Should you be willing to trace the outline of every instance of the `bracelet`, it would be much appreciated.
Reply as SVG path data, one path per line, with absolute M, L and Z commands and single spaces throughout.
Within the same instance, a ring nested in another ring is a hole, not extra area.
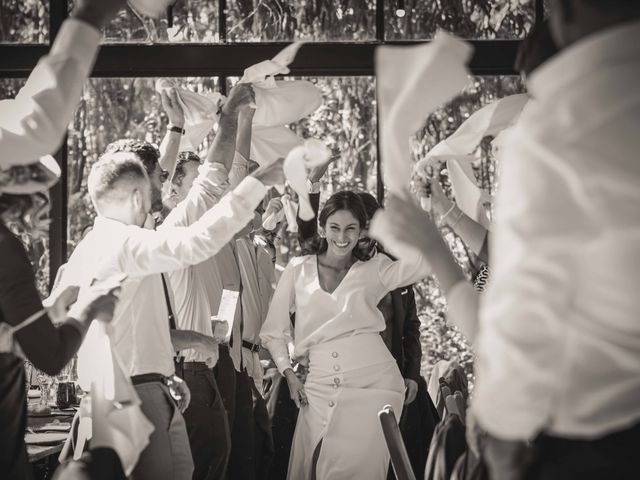
M 447 212 L 440 217 L 440 221 L 443 222 L 448 215 L 454 210 L 456 206 L 455 201 L 454 203 L 453 201 L 451 206 L 447 211 Z
M 171 125 L 168 126 L 168 130 L 172 132 L 181 133 L 179 134 L 184 135 L 186 132 L 184 128 L 169 124 Z

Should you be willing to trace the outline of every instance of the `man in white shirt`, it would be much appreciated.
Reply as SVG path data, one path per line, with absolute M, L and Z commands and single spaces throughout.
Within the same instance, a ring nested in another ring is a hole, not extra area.
M 640 3 L 623 0 L 554 0 L 551 4 L 550 29 L 561 52 L 534 71 L 527 80 L 531 99 L 503 150 L 500 180 L 492 241 L 490 247 L 492 276 L 484 297 L 480 299 L 477 376 L 471 415 L 489 435 L 482 449 L 493 479 L 638 479 L 640 460 L 636 449 L 640 442 L 640 254 L 640 163 L 637 156 L 640 149 Z M 394 235 L 415 246 L 434 243 L 433 228 L 420 228 L 419 213 L 407 205 L 392 209 Z M 449 286 L 455 279 L 445 279 Z
M 98 213 L 93 229 L 77 246 L 66 267 L 61 284 L 67 283 L 71 280 L 89 282 L 94 278 L 105 278 L 116 271 L 129 275 L 122 289 L 122 297 L 115 314 L 111 336 L 114 352 L 119 358 L 126 374 L 130 375 L 141 399 L 143 412 L 155 426 L 149 445 L 142 454 L 132 478 L 191 478 L 193 467 L 184 421 L 165 384 L 165 378 L 174 374 L 173 354 L 168 325 L 168 312 L 163 290 L 161 273 L 185 268 L 203 261 L 218 251 L 253 215 L 253 210 L 265 194 L 265 185 L 282 182 L 281 164 L 277 163 L 261 169 L 244 181 L 197 221 L 185 227 L 174 227 L 170 216 L 182 216 L 180 205 L 156 231 L 141 227 L 147 223 L 151 206 L 151 188 L 148 176 L 139 158 L 134 153 L 119 152 L 106 154 L 93 167 L 88 181 L 89 191 Z M 85 344 L 79 354 L 79 376 L 82 383 L 82 373 L 91 362 L 91 347 Z
M 236 132 L 241 126 L 246 129 L 247 123 L 244 119 L 254 101 L 253 92 L 250 85 L 238 85 L 232 91 L 221 113 L 215 138 L 203 165 L 194 152 L 181 152 L 175 170 L 170 159 L 162 166 L 174 172 L 171 188 L 171 203 L 179 202 L 173 211 L 182 209 L 183 215 L 169 214 L 163 225 L 173 222 L 174 226 L 191 224 L 218 202 L 229 186 L 228 173 L 231 169 L 236 147 Z M 193 480 L 224 480 L 231 442 L 227 416 L 212 369 L 218 358 L 217 344 L 213 352 L 201 352 L 192 348 L 182 349 L 180 353 L 184 358 L 179 374 L 187 383 L 192 393 L 192 401 L 184 414 L 195 467 Z M 169 272 L 168 276 L 175 300 L 176 325 L 179 329 L 193 331 L 209 337 L 213 336 L 209 301 L 201 271 L 194 266 Z M 179 142 L 181 136 L 171 133 L 165 139 L 166 150 L 171 150 L 172 143 Z
M 84 83 L 92 68 L 97 54 L 101 37 L 100 29 L 108 23 L 125 4 L 125 0 L 82 0 L 77 2 L 70 18 L 64 22 L 52 46 L 50 53 L 39 61 L 16 98 L 0 101 L 0 169 L 32 163 L 42 156 L 54 153 L 60 145 L 82 92 Z
M 532 466 L 527 470 L 528 478 L 637 478 L 640 467 L 637 447 L 640 442 L 640 260 L 640 163 L 637 158 L 640 147 L 640 3 L 623 0 L 554 0 L 551 5 L 550 30 L 561 52 L 531 74 L 527 85 L 533 100 L 523 113 L 504 151 L 492 249 L 492 278 L 481 304 L 476 388 L 472 410 L 478 422 L 493 438 L 486 451 L 489 462 L 497 478 L 515 478 L 523 464 L 516 443 L 535 439 Z

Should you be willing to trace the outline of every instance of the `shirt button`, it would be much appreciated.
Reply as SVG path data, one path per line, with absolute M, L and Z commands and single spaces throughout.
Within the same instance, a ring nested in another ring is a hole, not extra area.
M 335 372 L 340 371 L 340 365 L 337 364 L 333 366 Z
M 336 389 L 340 386 L 336 383 L 334 383 L 333 388 Z
M 335 402 L 334 401 L 330 401 L 328 405 L 330 406 L 328 407 L 333 407 L 335 406 Z
M 338 352 L 332 352 L 332 354 L 331 354 L 333 358 L 338 358 L 339 354 L 338 356 Z

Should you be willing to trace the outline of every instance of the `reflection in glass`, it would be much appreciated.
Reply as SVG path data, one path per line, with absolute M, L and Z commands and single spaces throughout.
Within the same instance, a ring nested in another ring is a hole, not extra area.
M 258 42 L 298 40 L 302 39 L 318 41 L 358 41 L 375 39 L 375 0 L 296 0 L 284 2 L 280 0 L 227 0 L 227 40 L 235 42 Z
M 120 11 L 115 18 L 104 29 L 104 36 L 103 43 L 209 43 L 218 41 L 218 0 L 180 0 L 173 6 L 173 26 L 169 26 L 166 16 L 159 19 L 148 18 L 138 13 L 128 4 L 126 9 Z M 69 0 L 70 7 L 74 0 Z
M 0 3 L 0 43 L 35 44 L 49 43 L 49 0 L 36 0 L 32 1 L 16 0 L 3 0 Z
M 534 23 L 535 13 L 535 0 L 493 0 L 479 1 L 457 0 L 405 0 L 405 15 L 399 18 L 396 13 L 396 1 L 385 2 L 385 36 L 387 40 L 417 40 L 433 38 L 438 29 L 443 29 L 463 38 L 472 39 L 513 39 L 524 38 Z
M 42 297 L 48 296 L 49 272 L 50 267 L 49 260 L 49 239 L 45 229 L 44 235 L 35 235 L 31 232 L 27 232 L 18 222 L 13 222 L 9 219 L 5 219 L 7 226 L 13 233 L 17 235 L 25 246 L 35 274 L 37 287 L 39 292 Z M 15 97 L 20 89 L 25 84 L 26 79 L 0 79 L 0 100 Z M 43 199 L 37 199 L 39 205 L 44 204 Z
M 93 78 L 86 84 L 84 92 L 69 129 L 68 144 L 68 250 L 70 255 L 88 226 L 92 225 L 95 212 L 87 191 L 86 181 L 91 168 L 105 149 L 108 144 L 118 139 L 127 138 L 143 140 L 159 145 L 164 135 L 168 120 L 162 107 L 160 97 L 155 90 L 155 78 Z M 216 90 L 218 81 L 214 78 L 199 79 L 191 78 L 175 79 L 179 85 L 197 92 L 210 92 Z

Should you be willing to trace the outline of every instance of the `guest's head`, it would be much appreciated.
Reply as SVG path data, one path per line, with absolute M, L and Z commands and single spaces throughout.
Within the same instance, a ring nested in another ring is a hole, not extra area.
M 335 257 L 343 257 L 349 255 L 361 256 L 357 248 L 361 233 L 367 226 L 368 218 L 366 209 L 359 195 L 351 191 L 342 191 L 334 194 L 327 200 L 319 215 L 319 223 L 321 235 L 326 239 L 321 247 L 321 253 L 325 251 Z
M 551 0 L 550 25 L 551 33 L 556 44 L 561 48 L 565 47 L 587 36 L 605 29 L 640 18 L 640 3 L 636 0 Z
M 121 152 L 134 153 L 142 163 L 151 183 L 151 189 L 152 201 L 151 211 L 158 212 L 162 210 L 162 183 L 168 179 L 169 173 L 161 168 L 159 164 L 160 153 L 158 149 L 148 142 L 129 139 L 123 139 L 110 143 L 105 150 L 105 154 L 109 154 Z
M 202 162 L 200 157 L 192 151 L 179 152 L 177 161 L 171 181 L 171 187 L 169 197 L 164 201 L 169 208 L 174 208 L 180 202 L 185 199 L 192 186 L 195 179 L 198 175 L 198 169 Z
M 93 165 L 88 178 L 88 190 L 97 212 L 101 215 L 129 225 L 143 226 L 152 207 L 152 190 L 149 178 L 143 164 L 137 155 L 131 152 L 117 152 L 113 153 L 105 153 L 97 163 Z

